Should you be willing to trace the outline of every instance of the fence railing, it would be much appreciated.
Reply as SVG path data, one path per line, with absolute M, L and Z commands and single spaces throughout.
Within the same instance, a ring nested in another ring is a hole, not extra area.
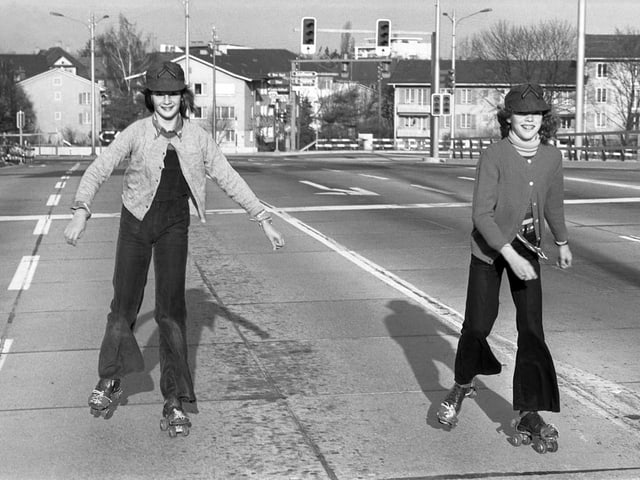
M 596 160 L 605 161 L 609 160 L 630 161 L 640 160 L 640 131 L 609 131 L 575 134 L 564 133 L 557 135 L 553 142 L 561 151 L 565 160 Z M 477 158 L 488 145 L 499 140 L 499 137 L 470 137 L 466 138 L 457 138 L 452 141 L 441 140 L 439 148 L 441 156 L 447 156 L 451 158 Z M 380 139 L 374 138 L 372 144 L 373 150 L 430 151 L 430 138 L 410 139 L 398 139 L 384 138 Z M 366 150 L 364 143 L 360 140 L 354 139 L 319 139 L 314 146 L 316 150 Z

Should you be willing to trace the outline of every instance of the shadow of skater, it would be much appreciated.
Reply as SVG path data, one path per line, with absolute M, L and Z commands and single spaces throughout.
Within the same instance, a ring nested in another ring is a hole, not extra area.
M 440 382 L 439 363 L 452 370 L 455 358 L 455 349 L 452 344 L 456 345 L 459 332 L 450 327 L 433 315 L 413 303 L 403 300 L 391 300 L 386 306 L 393 312 L 383 320 L 392 339 L 398 343 L 403 350 L 421 389 L 429 401 L 429 406 L 426 420 L 428 425 L 435 429 L 450 429 L 437 421 L 436 413 L 447 392 L 453 384 L 453 373 L 445 386 Z M 513 414 L 513 410 L 509 402 L 488 388 L 481 381 L 475 380 L 479 391 L 478 396 L 474 399 L 478 405 L 493 422 L 498 424 L 496 431 L 508 431 Z M 445 337 L 456 337 L 453 342 Z M 462 411 L 464 412 L 466 406 L 463 402 Z M 468 399 L 464 402 L 474 401 Z
M 187 310 L 187 341 L 189 348 L 189 363 L 194 381 L 196 384 L 196 373 L 194 367 L 196 363 L 197 347 L 202 344 L 203 332 L 207 330 L 213 331 L 220 320 L 225 320 L 236 326 L 252 331 L 262 339 L 269 338 L 269 334 L 243 317 L 232 312 L 226 307 L 215 302 L 216 298 L 207 290 L 196 288 L 186 290 L 185 295 Z M 159 364 L 159 330 L 157 325 L 142 351 L 145 365 L 144 372 L 131 374 L 123 380 L 124 392 L 120 403 L 124 405 L 128 402 L 128 397 L 145 392 L 153 391 L 155 387 L 151 373 Z M 152 310 L 138 316 L 135 328 L 137 330 L 148 321 L 154 320 L 154 311 Z M 198 413 L 197 402 L 193 404 L 185 403 L 183 408 L 191 413 Z

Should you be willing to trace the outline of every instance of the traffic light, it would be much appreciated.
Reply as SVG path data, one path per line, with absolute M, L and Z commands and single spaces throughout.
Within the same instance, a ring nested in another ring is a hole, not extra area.
M 391 24 L 390 20 L 384 19 L 378 19 L 376 23 L 376 46 L 388 48 L 390 45 L 390 36 Z
M 447 88 L 453 88 L 455 85 L 455 70 L 451 69 L 447 71 L 446 84 Z
M 442 98 L 441 101 L 441 115 L 446 116 L 452 115 L 451 114 L 451 105 L 452 95 L 448 93 L 444 93 L 440 94 Z
M 314 54 L 316 50 L 316 17 L 303 17 L 301 23 L 301 52 L 305 54 Z
M 431 116 L 441 116 L 442 114 L 442 94 L 438 93 L 433 93 L 431 96 Z

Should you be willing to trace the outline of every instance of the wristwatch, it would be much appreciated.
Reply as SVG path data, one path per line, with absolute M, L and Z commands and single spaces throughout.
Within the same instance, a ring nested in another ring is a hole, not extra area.
M 71 210 L 75 212 L 76 211 L 80 209 L 85 210 L 87 214 L 86 218 L 87 220 L 91 218 L 92 214 L 91 210 L 86 202 L 82 202 L 76 201 L 71 208 Z

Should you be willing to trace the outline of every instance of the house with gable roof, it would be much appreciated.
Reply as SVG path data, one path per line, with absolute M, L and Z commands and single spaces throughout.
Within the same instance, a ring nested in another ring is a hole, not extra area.
M 91 81 L 62 68 L 53 68 L 26 79 L 18 83 L 31 100 L 36 118 L 36 130 L 45 134 L 45 141 L 56 144 L 63 139 L 71 143 L 85 143 L 91 134 Z M 100 106 L 100 102 L 96 102 L 96 126 L 101 125 L 102 110 Z
M 91 124 L 91 83 L 88 69 L 79 61 L 59 46 L 46 50 L 42 50 L 35 54 L 0 54 L 0 62 L 10 65 L 14 69 L 16 83 L 24 90 L 33 105 L 36 129 L 45 135 L 42 142 L 60 143 L 65 136 L 67 141 L 85 143 L 90 138 Z M 96 102 L 96 125 L 101 125 L 101 102 Z M 96 92 L 100 91 L 100 85 L 97 81 Z
M 255 49 L 220 46 L 219 51 L 215 58 L 215 80 L 213 74 L 214 62 L 210 46 L 190 47 L 189 64 L 189 84 L 194 93 L 196 111 L 191 120 L 198 123 L 207 131 L 213 132 L 213 86 L 215 81 L 216 139 L 223 150 L 228 153 L 254 152 L 258 150 L 257 135 L 268 137 L 270 129 L 272 135 L 275 96 L 269 94 L 268 81 L 275 77 L 287 76 L 291 68 L 291 61 L 297 57 L 293 52 L 283 49 Z M 181 65 L 184 70 L 186 63 L 186 55 L 166 54 L 154 54 L 154 59 L 166 58 Z

